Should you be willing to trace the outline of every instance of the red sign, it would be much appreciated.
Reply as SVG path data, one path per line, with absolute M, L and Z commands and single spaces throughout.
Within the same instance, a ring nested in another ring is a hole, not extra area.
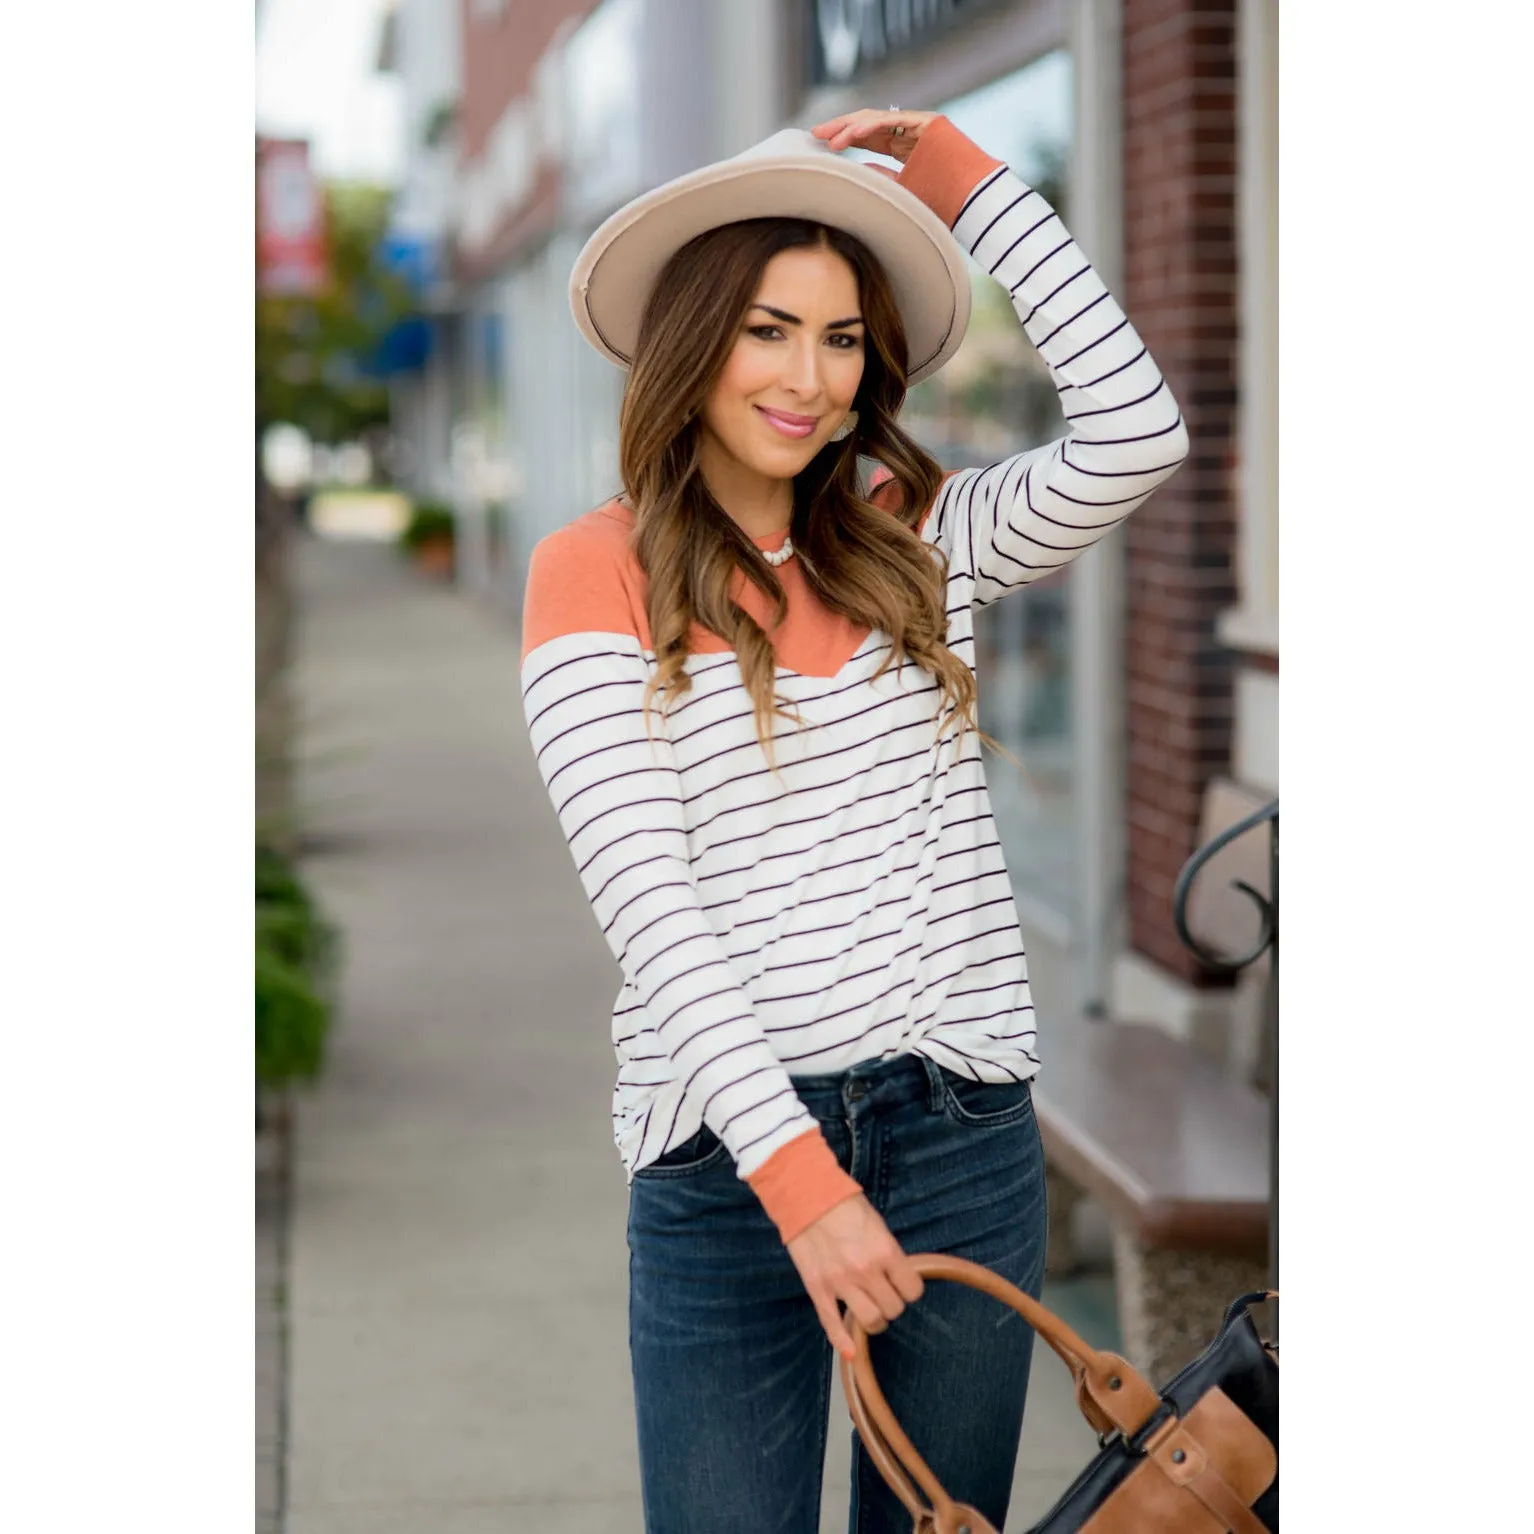
M 326 287 L 328 273 L 324 200 L 321 187 L 311 167 L 308 142 L 299 140 L 257 139 L 257 279 L 260 292 L 265 296 L 314 297 Z

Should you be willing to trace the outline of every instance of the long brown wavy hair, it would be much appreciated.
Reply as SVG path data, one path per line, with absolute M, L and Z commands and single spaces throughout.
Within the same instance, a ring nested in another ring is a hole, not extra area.
M 975 674 L 946 644 L 946 558 L 914 530 L 942 482 L 942 468 L 895 421 L 906 392 L 908 342 L 888 279 L 872 251 L 845 231 L 808 221 L 774 217 L 735 222 L 704 232 L 679 249 L 665 266 L 647 302 L 620 411 L 619 471 L 636 519 L 632 545 L 648 581 L 647 616 L 658 664 L 642 695 L 648 735 L 651 700 L 658 693 L 665 708 L 692 688 L 685 667 L 693 621 L 723 638 L 735 652 L 752 703 L 757 734 L 773 771 L 772 716 L 801 720 L 775 692 L 775 656 L 767 633 L 730 593 L 737 567 L 769 598 L 780 623 L 788 611 L 785 592 L 772 566 L 711 494 L 700 471 L 701 408 L 725 366 L 770 258 L 787 249 L 822 246 L 844 257 L 856 274 L 865 332 L 864 370 L 854 401 L 857 429 L 842 441 L 828 443 L 794 479 L 790 536 L 810 587 L 827 609 L 889 635 L 893 645 L 875 675 L 909 658 L 938 681 L 939 737 L 953 721 L 1008 758 L 1010 754 L 978 726 Z M 859 480 L 859 453 L 888 466 L 897 496 L 893 514 L 870 501 Z

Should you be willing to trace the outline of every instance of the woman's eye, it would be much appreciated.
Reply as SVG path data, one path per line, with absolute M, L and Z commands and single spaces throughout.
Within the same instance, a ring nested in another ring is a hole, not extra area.
M 749 327 L 748 333 L 759 339 L 767 340 L 782 334 L 780 327 L 771 325 Z M 831 339 L 848 344 L 835 348 L 847 350 L 855 349 L 861 345 L 861 339 L 849 333 L 839 332 Z

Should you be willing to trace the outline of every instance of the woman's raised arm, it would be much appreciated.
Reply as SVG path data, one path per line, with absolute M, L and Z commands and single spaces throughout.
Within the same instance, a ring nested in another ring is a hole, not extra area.
M 1025 331 L 1050 371 L 1069 429 L 1065 436 L 983 468 L 963 470 L 946 478 L 924 527 L 924 536 L 949 553 L 951 580 L 973 579 L 973 602 L 982 606 L 1069 563 L 1119 524 L 1173 473 L 1188 453 L 1188 436 L 1178 404 L 1138 334 L 1047 201 L 1003 164 L 983 152 L 942 116 L 927 124 L 897 180 L 937 211 L 975 261 L 1006 288 Z

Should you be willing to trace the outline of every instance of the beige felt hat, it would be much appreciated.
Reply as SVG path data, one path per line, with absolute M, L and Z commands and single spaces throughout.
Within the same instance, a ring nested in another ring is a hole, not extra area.
M 578 328 L 595 348 L 623 368 L 631 365 L 645 303 L 668 258 L 698 234 L 727 223 L 767 216 L 805 217 L 843 230 L 862 240 L 884 266 L 907 331 L 910 384 L 934 373 L 955 353 L 964 338 L 971 311 L 971 287 L 961 248 L 944 222 L 908 189 L 862 164 L 845 158 L 805 129 L 783 129 L 736 156 L 683 175 L 631 201 L 608 218 L 591 236 L 574 264 L 569 294 Z

